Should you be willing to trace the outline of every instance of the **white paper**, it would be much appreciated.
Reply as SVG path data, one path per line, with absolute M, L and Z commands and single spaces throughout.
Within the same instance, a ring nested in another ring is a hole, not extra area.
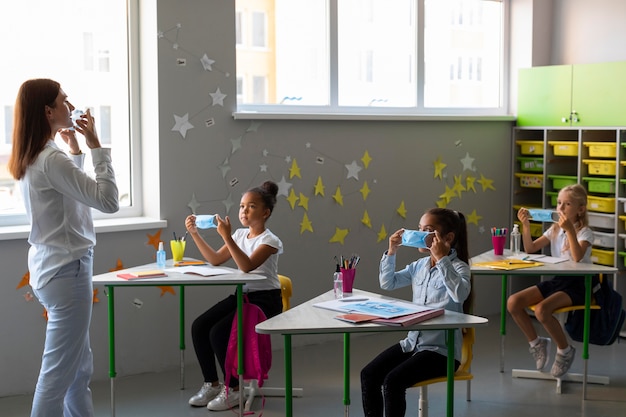
M 554 264 L 564 262 L 569 259 L 549 256 L 541 254 L 531 254 L 521 253 L 518 255 L 509 256 L 508 259 L 512 259 L 527 260 L 545 263 Z
M 378 317 L 387 318 L 391 318 L 419 312 L 432 309 L 431 307 L 420 306 L 409 302 L 405 302 L 398 300 L 372 299 L 363 301 L 349 302 L 345 302 L 340 299 L 313 304 L 316 307 L 347 313 L 353 312 L 373 315 Z
M 222 267 L 215 267 L 208 265 L 205 266 L 189 266 L 177 267 L 168 269 L 168 271 L 181 273 L 194 274 L 204 276 L 211 276 L 229 274 L 231 274 L 238 271 L 232 268 Z

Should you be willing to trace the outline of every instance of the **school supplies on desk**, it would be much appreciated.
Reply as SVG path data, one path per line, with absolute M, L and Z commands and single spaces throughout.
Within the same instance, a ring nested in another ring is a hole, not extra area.
M 224 267 L 217 268 L 207 264 L 203 266 L 202 265 L 198 266 L 196 265 L 176 267 L 173 271 L 186 274 L 198 275 L 206 277 L 219 275 L 230 274 L 238 271 L 232 268 Z
M 422 311 L 412 314 L 397 317 L 388 319 L 383 318 L 379 318 L 372 320 L 373 323 L 389 325 L 390 326 L 399 326 L 404 327 L 419 323 L 444 314 L 445 310 L 441 308 L 434 309 Z
M 504 260 L 494 261 L 475 263 L 471 266 L 481 266 L 492 269 L 507 270 L 513 270 L 517 269 L 530 268 L 539 266 L 543 266 L 543 263 L 529 260 L 511 259 L 506 259 Z
M 431 309 L 427 307 L 417 305 L 413 303 L 396 300 L 382 300 L 370 299 L 365 301 L 349 302 L 345 302 L 333 299 L 333 300 L 321 302 L 314 304 L 315 307 L 327 309 L 344 313 L 359 313 L 371 315 L 380 318 L 391 318 L 415 313 Z
M 191 261 L 186 261 L 182 260 L 184 261 L 175 262 L 174 265 L 175 267 L 179 267 L 197 265 L 207 265 L 207 262 L 197 260 Z
M 346 313 L 335 316 L 335 318 L 339 320 L 344 321 L 355 324 L 362 323 L 371 322 L 372 320 L 379 319 L 380 317 L 368 314 L 358 313 Z
M 122 278 L 127 280 L 143 278 L 164 277 L 168 275 L 162 270 L 147 270 L 145 271 L 137 271 L 126 273 L 121 273 L 117 274 L 117 277 Z

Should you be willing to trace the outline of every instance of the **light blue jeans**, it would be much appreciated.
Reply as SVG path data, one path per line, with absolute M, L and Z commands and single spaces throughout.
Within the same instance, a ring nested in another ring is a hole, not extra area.
M 46 308 L 48 316 L 45 343 L 40 372 L 35 390 L 31 413 L 31 417 L 90 417 L 94 415 L 92 398 L 89 386 L 93 370 L 93 358 L 90 346 L 89 330 L 92 312 L 93 294 L 92 276 L 93 272 L 93 250 L 90 249 L 82 258 L 62 267 L 52 280 L 42 288 L 34 292 L 41 304 Z

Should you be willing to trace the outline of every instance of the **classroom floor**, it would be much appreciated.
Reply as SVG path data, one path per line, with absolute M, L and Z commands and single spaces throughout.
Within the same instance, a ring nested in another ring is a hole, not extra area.
M 589 374 L 610 376 L 610 385 L 587 384 L 587 401 L 582 402 L 582 383 L 563 382 L 562 393 L 556 394 L 556 381 L 523 379 L 511 377 L 511 368 L 529 369 L 533 364 L 520 333 L 509 320 L 506 340 L 505 373 L 499 373 L 499 316 L 492 316 L 488 327 L 478 328 L 473 365 L 474 380 L 471 385 L 471 402 L 465 402 L 466 382 L 455 383 L 455 416 L 470 417 L 515 417 L 539 415 L 554 417 L 610 417 L 626 415 L 626 340 L 604 347 L 590 345 Z M 204 408 L 191 408 L 186 401 L 200 387 L 201 377 L 197 366 L 187 366 L 185 373 L 186 389 L 180 390 L 179 370 L 155 374 L 152 373 L 118 378 L 116 382 L 116 417 L 176 417 L 236 416 L 232 411 L 210 412 Z M 304 396 L 293 400 L 294 416 L 344 416 L 342 401 L 342 340 L 340 336 L 322 344 L 297 347 L 297 336 L 293 336 L 294 387 L 303 388 Z M 355 417 L 363 416 L 360 394 L 359 370 L 377 353 L 400 338 L 403 333 L 388 333 L 353 336 L 351 346 L 351 405 L 348 414 Z M 4 417 L 21 417 L 29 415 L 31 396 L 0 397 L 0 414 Z M 111 416 L 109 380 L 92 383 L 97 417 Z M 431 417 L 445 416 L 445 384 L 436 384 L 429 387 L 429 413 Z M 267 386 L 283 386 L 283 350 L 276 350 Z M 263 417 L 284 417 L 284 398 L 266 396 Z M 407 394 L 407 416 L 417 416 L 418 389 L 410 389 Z M 576 342 L 577 354 L 571 372 L 583 373 L 582 344 Z M 256 399 L 252 407 L 257 417 L 262 407 L 262 399 Z M 273 348 L 282 347 L 282 339 L 277 339 Z

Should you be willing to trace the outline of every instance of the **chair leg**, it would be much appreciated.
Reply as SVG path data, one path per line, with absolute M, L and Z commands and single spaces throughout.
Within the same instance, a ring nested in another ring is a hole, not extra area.
M 419 389 L 419 401 L 418 412 L 419 417 L 428 417 L 428 391 L 427 386 L 420 386 Z
M 244 411 L 250 411 L 255 397 L 262 395 L 256 379 L 251 379 L 245 389 L 244 393 L 245 397 L 245 402 Z
M 471 380 L 467 380 L 466 393 L 466 401 L 469 402 L 471 401 Z

